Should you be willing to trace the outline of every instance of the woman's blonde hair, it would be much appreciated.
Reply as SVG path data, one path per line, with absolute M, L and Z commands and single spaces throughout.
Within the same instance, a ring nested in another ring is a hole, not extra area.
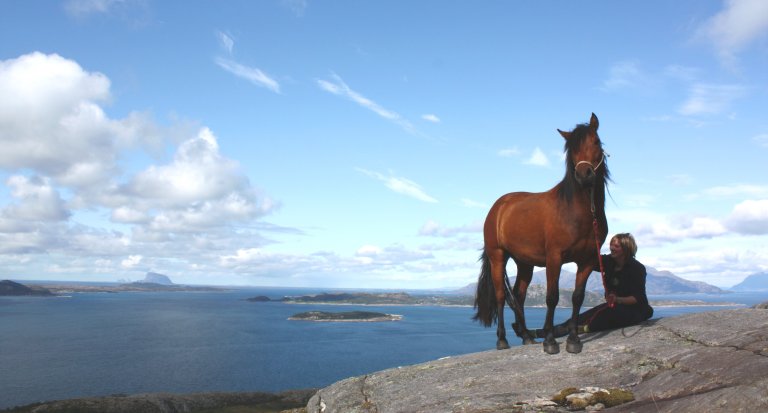
M 638 247 L 634 238 L 630 233 L 621 233 L 614 235 L 611 241 L 615 239 L 618 241 L 625 253 L 634 258 L 637 252 Z

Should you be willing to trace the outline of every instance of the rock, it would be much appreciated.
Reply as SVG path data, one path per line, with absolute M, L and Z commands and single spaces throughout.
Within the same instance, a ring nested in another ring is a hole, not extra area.
M 625 411 L 640 412 L 739 412 L 768 411 L 768 312 L 760 309 L 739 309 L 696 313 L 649 321 L 637 326 L 581 336 L 585 348 L 581 354 L 560 353 L 555 355 L 544 354 L 541 345 L 523 346 L 501 351 L 493 350 L 382 371 L 341 381 L 318 391 L 306 405 L 309 413 L 354 412 L 462 412 L 467 413 L 496 412 L 569 411 L 565 405 L 549 405 L 545 402 L 567 388 L 581 389 L 590 387 L 624 390 L 627 402 L 612 407 L 601 401 L 605 412 Z M 584 407 L 593 410 L 601 408 L 596 404 Z
M 122 395 L 54 401 L 15 408 L 10 410 L 11 413 L 166 413 L 174 413 L 204 411 L 254 411 L 266 413 L 286 411 L 303 406 L 317 389 L 307 389 L 305 390 L 295 390 L 278 393 L 250 392 L 246 393 L 211 393 L 185 394 L 154 393 L 131 395 Z
M 157 273 L 151 272 L 147 272 L 144 280 L 138 282 L 140 283 L 144 283 L 157 284 L 169 286 L 170 285 L 174 285 L 170 278 L 165 275 Z

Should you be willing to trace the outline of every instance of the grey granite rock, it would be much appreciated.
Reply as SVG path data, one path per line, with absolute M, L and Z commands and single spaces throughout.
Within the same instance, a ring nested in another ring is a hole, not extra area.
M 631 391 L 635 400 L 602 411 L 657 412 L 747 412 L 768 411 L 768 311 L 761 309 L 739 309 L 698 313 L 648 321 L 641 325 L 613 331 L 589 334 L 583 337 L 584 351 L 579 354 L 560 353 L 556 355 L 544 354 L 541 345 L 521 346 L 501 351 L 492 350 L 379 372 L 338 382 L 317 392 L 306 406 L 309 413 L 354 412 L 463 412 L 468 413 L 495 412 L 568 411 L 562 408 L 541 404 L 565 388 L 576 387 L 620 388 Z

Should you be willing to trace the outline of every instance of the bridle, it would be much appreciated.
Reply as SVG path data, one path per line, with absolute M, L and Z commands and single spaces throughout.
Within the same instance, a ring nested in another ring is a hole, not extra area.
M 602 165 L 606 157 L 611 157 L 609 156 L 611 155 L 604 151 L 602 151 L 602 155 L 600 160 L 597 164 L 596 166 L 593 166 L 591 162 L 585 161 L 580 161 L 574 166 L 574 170 L 580 166 L 578 165 L 585 164 L 589 165 L 593 172 L 596 172 L 598 168 Z

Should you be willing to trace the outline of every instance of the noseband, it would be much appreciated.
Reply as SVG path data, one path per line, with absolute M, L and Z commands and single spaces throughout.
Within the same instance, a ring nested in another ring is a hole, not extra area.
M 590 162 L 586 161 L 581 161 L 579 162 L 575 165 L 574 170 L 580 165 L 582 164 L 586 164 L 590 166 L 595 173 L 602 164 L 606 156 L 610 156 L 607 152 L 603 151 L 601 159 L 596 166 L 593 166 Z

